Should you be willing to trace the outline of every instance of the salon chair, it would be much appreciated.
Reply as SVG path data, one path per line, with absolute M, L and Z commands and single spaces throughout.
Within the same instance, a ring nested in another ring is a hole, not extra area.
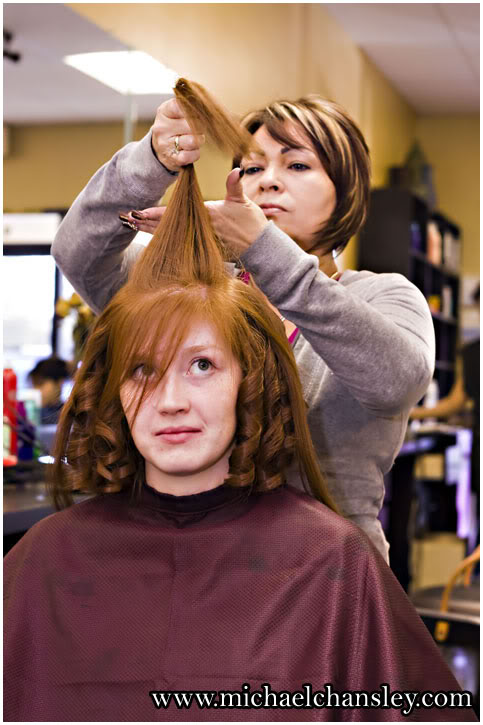
M 480 679 L 480 648 L 479 644 L 480 612 L 480 591 L 479 580 L 472 581 L 473 570 L 480 557 L 480 546 L 459 565 L 445 586 L 425 588 L 415 591 L 411 596 L 412 602 L 439 648 L 443 657 L 463 690 L 470 691 L 473 696 L 473 707 L 479 717 Z M 463 583 L 457 586 L 457 581 L 463 576 Z

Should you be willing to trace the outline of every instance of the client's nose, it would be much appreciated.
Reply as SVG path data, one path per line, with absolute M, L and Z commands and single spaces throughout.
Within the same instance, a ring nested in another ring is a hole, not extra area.
M 186 387 L 179 375 L 168 371 L 158 385 L 152 396 L 152 404 L 160 414 L 171 415 L 189 410 L 190 406 L 189 398 L 186 391 Z

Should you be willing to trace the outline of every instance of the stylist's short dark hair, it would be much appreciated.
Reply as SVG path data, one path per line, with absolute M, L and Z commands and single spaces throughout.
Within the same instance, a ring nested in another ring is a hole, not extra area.
M 291 147 L 299 147 L 300 141 L 285 122 L 295 122 L 308 136 L 336 190 L 336 206 L 331 216 L 315 234 L 311 252 L 317 250 L 341 252 L 366 221 L 370 192 L 370 159 L 368 147 L 359 128 L 343 108 L 316 95 L 310 95 L 295 101 L 276 101 L 264 108 L 250 113 L 242 119 L 242 124 L 253 135 L 262 125 L 275 140 Z

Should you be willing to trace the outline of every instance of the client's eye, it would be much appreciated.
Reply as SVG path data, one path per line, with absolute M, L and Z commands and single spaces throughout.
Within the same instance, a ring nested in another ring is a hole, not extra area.
M 141 381 L 151 377 L 154 373 L 154 369 L 149 364 L 143 363 L 139 363 L 134 367 L 132 372 L 131 377 L 135 380 Z
M 214 367 L 213 363 L 209 359 L 205 358 L 198 358 L 191 363 L 190 369 L 190 373 L 196 375 L 202 375 L 207 373 L 211 371 Z

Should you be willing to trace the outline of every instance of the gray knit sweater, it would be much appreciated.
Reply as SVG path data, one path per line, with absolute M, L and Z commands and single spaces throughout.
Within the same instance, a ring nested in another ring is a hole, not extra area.
M 317 257 L 306 253 L 271 222 L 243 256 L 242 261 L 261 289 L 286 318 L 298 326 L 300 332 L 293 347 L 309 409 L 309 425 L 322 470 L 326 474 L 330 490 L 343 512 L 366 532 L 387 561 L 388 546 L 377 517 L 384 497 L 383 476 L 389 471 L 404 439 L 409 410 L 424 394 L 433 374 L 435 351 L 434 333 L 428 305 L 419 290 L 401 275 L 345 271 L 339 281 L 332 280 L 319 270 Z M 155 206 L 175 176 L 167 171 L 153 155 L 149 133 L 142 141 L 128 144 L 97 172 L 75 201 L 59 228 L 51 250 L 57 264 L 84 300 L 96 311 L 100 311 L 124 282 L 129 269 L 142 247 L 132 241 L 135 234 L 120 224 L 118 213 Z

